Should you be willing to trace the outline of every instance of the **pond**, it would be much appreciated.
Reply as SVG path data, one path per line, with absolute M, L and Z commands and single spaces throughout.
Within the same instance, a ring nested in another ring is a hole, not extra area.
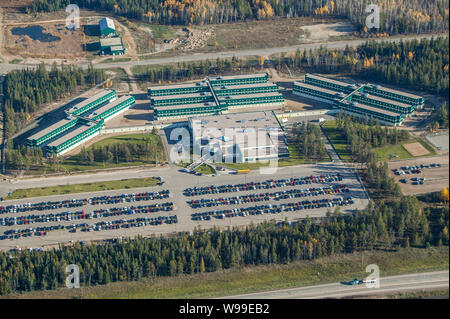
M 30 37 L 30 38 L 34 40 L 38 40 L 42 42 L 50 42 L 59 41 L 62 39 L 59 37 L 51 35 L 53 34 L 43 32 L 45 29 L 41 26 L 28 26 L 23 28 L 17 27 L 11 29 L 12 34 L 20 36 L 21 35 L 26 35 Z

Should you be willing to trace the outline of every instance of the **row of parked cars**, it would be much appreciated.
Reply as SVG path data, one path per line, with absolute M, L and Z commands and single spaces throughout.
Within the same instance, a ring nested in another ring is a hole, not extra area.
M 324 175 L 302 177 L 298 178 L 280 179 L 276 180 L 272 179 L 261 182 L 253 182 L 236 184 L 220 185 L 219 186 L 213 185 L 202 187 L 198 187 L 188 188 L 184 190 L 183 194 L 188 197 L 193 196 L 212 194 L 246 191 L 253 190 L 277 188 L 289 186 L 297 186 L 306 184 L 321 183 L 326 183 L 342 181 L 342 176 L 339 174 L 330 174 Z
M 313 209 L 325 207 L 329 207 L 350 205 L 354 203 L 354 200 L 350 197 L 343 198 L 342 196 L 338 198 L 311 200 L 306 200 L 294 203 L 289 203 L 278 205 L 267 204 L 249 207 L 243 207 L 232 209 L 211 211 L 191 214 L 192 220 L 211 220 L 212 217 L 219 219 L 230 218 L 240 216 L 244 217 L 250 215 L 275 214 L 283 212 L 289 212 L 307 209 Z
M 23 216 L 15 217 L 10 217 L 0 218 L 0 226 L 23 225 L 36 223 L 49 222 L 55 222 L 75 220 L 84 219 L 90 219 L 91 215 L 83 210 L 81 211 L 72 212 L 70 211 L 66 212 L 43 214 L 34 214 Z
M 163 191 L 147 192 L 135 194 L 134 193 L 128 194 L 124 194 L 113 196 L 108 195 L 90 198 L 88 202 L 93 205 L 108 204 L 112 204 L 124 202 L 146 201 L 150 200 L 165 199 L 170 197 L 170 190 L 161 190 Z
M 125 215 L 129 215 L 145 213 L 151 213 L 163 211 L 171 211 L 175 208 L 172 202 L 164 202 L 166 203 L 147 205 L 141 205 L 134 207 L 135 206 L 127 207 L 117 207 L 105 209 L 96 210 L 91 213 L 92 218 L 98 218 L 114 216 Z
M 65 226 L 61 225 L 53 225 L 51 226 L 42 226 L 33 228 L 17 229 L 11 229 L 7 230 L 2 234 L 4 235 L 0 235 L 0 240 L 11 239 L 17 239 L 22 237 L 41 236 L 46 236 L 49 231 L 63 230 Z
M 403 166 L 399 169 L 393 169 L 393 172 L 397 175 L 414 174 L 418 174 L 422 173 L 423 168 L 424 169 L 441 167 L 442 166 L 438 163 L 434 163 L 430 164 L 423 164 L 412 166 Z
M 268 201 L 272 199 L 275 200 L 279 200 L 291 198 L 295 198 L 331 194 L 335 194 L 349 192 L 349 190 L 345 184 L 341 184 L 339 185 L 334 185 L 330 187 L 326 187 L 303 189 L 294 189 L 269 193 L 251 194 L 222 198 L 223 197 L 207 199 L 203 198 L 199 200 L 192 200 L 187 202 L 191 208 L 197 209 L 195 208 L 212 207 L 222 205 L 231 205 L 242 204 L 252 202 Z
M 83 232 L 106 230 L 110 230 L 122 228 L 141 227 L 148 225 L 160 225 L 164 223 L 169 224 L 178 223 L 178 219 L 176 215 L 170 216 L 145 217 L 126 220 L 122 219 L 113 221 L 103 221 L 90 225 L 86 223 L 65 226 L 61 225 L 46 226 L 33 228 L 17 229 L 13 229 L 7 230 L 0 236 L 0 240 L 13 239 L 18 239 L 22 237 L 41 236 L 46 236 L 50 231 L 61 230 L 65 229 L 73 234 L 79 229 Z
M 419 177 L 415 177 L 411 179 L 411 184 L 414 185 L 423 185 L 425 183 L 425 179 L 424 177 L 418 178 Z M 409 183 L 408 182 L 408 179 L 402 179 L 399 181 L 405 184 Z
M 40 211 L 45 210 L 50 210 L 54 209 L 67 208 L 80 207 L 86 204 L 87 199 L 71 199 L 73 200 L 51 201 L 42 202 L 34 203 L 29 203 L 17 204 L 5 206 L 0 206 L 0 214 L 10 213 L 23 212 L 38 210 Z
M 95 210 L 94 212 L 88 213 L 83 210 L 74 212 L 70 211 L 66 212 L 43 214 L 35 214 L 17 217 L 10 217 L 0 218 L 0 226 L 23 225 L 36 223 L 68 221 L 75 220 L 97 218 L 122 215 L 128 215 L 144 213 L 152 213 L 162 211 L 173 211 L 173 202 L 166 202 L 166 203 L 147 205 L 143 205 L 127 207 L 113 208 Z
M 150 200 L 165 199 L 170 197 L 170 190 L 161 190 L 163 191 L 147 192 L 135 194 L 134 193 L 111 196 L 107 195 L 81 199 L 77 199 L 57 201 L 47 201 L 35 203 L 27 203 L 4 206 L 0 206 L 0 214 L 25 212 L 38 210 L 38 211 L 59 209 L 64 208 L 80 207 L 89 204 L 93 205 L 106 204 L 112 204 L 126 202 L 145 201 Z
M 89 227 L 82 228 L 81 231 L 86 232 L 94 231 L 111 230 L 122 228 L 143 227 L 149 225 L 160 225 L 164 223 L 169 224 L 178 223 L 178 219 L 176 215 L 171 216 L 146 217 L 144 217 L 131 219 L 127 220 L 123 219 L 111 221 L 102 221 L 95 224 Z

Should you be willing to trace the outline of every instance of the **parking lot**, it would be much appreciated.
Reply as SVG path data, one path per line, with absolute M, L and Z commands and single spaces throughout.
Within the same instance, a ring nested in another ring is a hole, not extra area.
M 157 174 L 165 180 L 164 185 L 154 187 L 34 198 L 1 202 L 0 217 L 0 249 L 9 249 L 17 247 L 37 248 L 75 241 L 103 240 L 113 238 L 141 235 L 148 236 L 184 231 L 191 231 L 196 227 L 207 228 L 215 226 L 226 228 L 233 226 L 242 226 L 267 220 L 294 220 L 308 216 L 324 216 L 328 210 L 334 210 L 338 205 L 344 214 L 365 207 L 368 202 L 364 191 L 352 172 L 340 163 L 323 163 L 280 168 L 273 174 L 260 174 L 258 170 L 242 175 L 231 174 L 227 171 L 220 171 L 216 177 L 188 175 L 172 168 L 160 169 Z M 189 188 L 203 190 L 187 197 Z M 195 218 L 199 216 L 211 216 L 204 218 Z M 203 202 L 196 205 L 194 201 Z
M 390 173 L 400 185 L 402 192 L 406 195 L 427 193 L 430 192 L 439 191 L 443 188 L 449 186 L 449 162 L 448 155 L 440 156 L 426 157 L 409 160 L 389 162 Z

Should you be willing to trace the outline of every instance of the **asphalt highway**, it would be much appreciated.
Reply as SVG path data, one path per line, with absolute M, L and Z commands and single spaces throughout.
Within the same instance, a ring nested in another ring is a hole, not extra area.
M 298 49 L 302 50 L 317 49 L 321 47 L 325 47 L 331 49 L 343 49 L 347 46 L 352 47 L 356 47 L 366 42 L 367 39 L 353 40 L 327 42 L 322 42 L 281 47 L 243 50 L 236 50 L 221 52 L 207 53 L 181 54 L 170 57 L 157 57 L 143 60 L 111 63 L 98 63 L 94 64 L 94 68 L 104 69 L 130 67 L 140 65 L 160 65 L 184 62 L 199 61 L 208 59 L 213 60 L 220 58 L 242 57 L 253 56 L 267 56 L 275 54 L 295 51 Z M 422 35 L 404 36 L 387 38 L 373 39 L 378 42 L 382 41 L 395 42 L 410 40 L 415 39 L 419 40 L 424 38 L 428 39 L 439 36 L 447 36 L 446 34 L 428 35 Z M 16 69 L 35 68 L 38 64 L 12 64 L 0 63 L 0 74 L 5 74 Z M 85 64 L 79 64 L 77 65 L 87 70 L 88 65 L 86 62 Z
M 340 283 L 336 283 L 321 285 L 294 288 L 231 296 L 223 297 L 225 299 L 310 299 L 333 298 L 339 298 L 355 296 L 384 295 L 397 292 L 408 291 L 413 291 L 425 289 L 443 289 L 449 287 L 449 270 L 442 271 L 383 277 L 379 281 L 379 288 L 367 288 L 365 284 L 357 285 L 347 285 Z M 354 278 L 343 278 L 343 281 L 348 281 Z

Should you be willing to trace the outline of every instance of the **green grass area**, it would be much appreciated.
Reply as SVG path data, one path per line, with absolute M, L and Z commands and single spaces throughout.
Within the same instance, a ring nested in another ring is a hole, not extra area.
M 104 72 L 109 71 L 113 72 L 118 75 L 126 75 L 126 72 L 121 68 L 110 68 L 106 69 L 103 69 L 106 71 Z
M 437 154 L 432 147 L 420 138 L 416 138 L 405 142 L 400 143 L 396 145 L 389 145 L 375 149 L 375 153 L 377 157 L 380 161 L 399 160 L 414 158 L 414 156 L 409 153 L 403 146 L 403 144 L 408 144 L 417 142 L 421 144 L 425 148 L 430 152 L 423 156 L 432 156 Z
M 347 144 L 345 136 L 343 132 L 336 126 L 336 120 L 330 120 L 332 121 L 327 121 L 321 125 L 325 133 L 337 152 L 341 159 L 345 161 L 351 161 L 351 152 L 347 148 Z
M 212 166 L 204 164 L 202 164 L 196 168 L 195 171 L 201 173 L 205 175 L 215 174 L 216 172 L 216 171 Z
M 136 179 L 127 179 L 111 181 L 88 183 L 56 186 L 37 188 L 21 189 L 16 190 L 12 193 L 3 199 L 5 200 L 18 199 L 32 197 L 71 194 L 76 193 L 93 192 L 109 190 L 124 189 L 144 187 L 152 187 L 158 184 L 158 180 L 152 177 L 148 178 Z
M 112 58 L 108 58 L 100 62 L 101 63 L 113 63 L 126 62 L 131 61 L 131 58 L 114 58 L 110 57 Z
M 13 64 L 17 64 L 23 61 L 22 59 L 17 59 L 17 58 L 12 60 L 8 63 Z
M 152 33 L 153 38 L 158 39 L 164 39 L 171 38 L 175 37 L 176 30 L 174 27 L 166 25 L 148 24 L 149 23 L 138 22 L 140 23 L 136 23 L 141 27 L 146 27 L 150 29 Z
M 144 138 L 148 139 L 155 146 L 156 154 L 152 154 L 148 156 L 142 155 L 133 155 L 130 162 L 96 162 L 90 163 L 80 159 L 79 154 L 71 156 L 55 164 L 47 164 L 44 166 L 34 167 L 26 174 L 31 175 L 39 175 L 58 172 L 63 172 L 67 173 L 111 168 L 116 168 L 134 166 L 140 166 L 150 164 L 155 164 L 155 157 L 158 163 L 166 161 L 163 143 L 160 136 L 156 134 L 148 134 L 135 134 L 121 135 L 107 138 L 99 141 L 88 147 L 88 150 L 94 147 L 99 147 L 103 145 L 111 145 L 123 143 L 141 144 L 144 143 Z
M 381 277 L 386 276 L 448 269 L 449 265 L 448 247 L 432 247 L 427 249 L 419 248 L 408 248 L 395 252 L 373 251 L 361 253 L 337 255 L 330 257 L 319 258 L 311 261 L 302 261 L 281 265 L 269 265 L 237 268 L 221 271 L 191 275 L 182 275 L 171 277 L 147 278 L 137 282 L 117 282 L 102 286 L 88 287 L 83 287 L 79 289 L 60 289 L 53 291 L 34 292 L 4 296 L 4 298 L 198 298 L 215 297 L 279 289 L 330 283 L 350 280 L 356 277 L 363 278 L 367 276 L 365 269 L 368 264 L 376 264 L 379 268 Z
M 402 145 L 411 143 L 418 142 L 424 146 L 430 153 L 424 156 L 431 156 L 436 155 L 435 151 L 430 145 L 420 138 L 416 138 L 394 145 L 388 145 L 381 147 L 375 149 L 375 154 L 380 161 L 399 160 L 414 158 Z M 346 141 L 343 131 L 337 128 L 335 119 L 330 121 L 326 121 L 322 126 L 325 133 L 326 134 L 336 150 L 336 151 L 341 157 L 345 161 L 351 161 L 351 154 L 350 150 L 348 150 Z

